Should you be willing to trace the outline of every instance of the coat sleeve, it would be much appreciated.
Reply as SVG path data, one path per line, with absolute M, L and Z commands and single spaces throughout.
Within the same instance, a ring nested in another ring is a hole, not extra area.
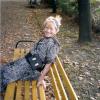
M 46 58 L 46 64 L 51 63 L 53 63 L 55 59 L 58 54 L 59 50 L 59 46 L 57 45 L 53 45 L 49 47 L 47 51 Z

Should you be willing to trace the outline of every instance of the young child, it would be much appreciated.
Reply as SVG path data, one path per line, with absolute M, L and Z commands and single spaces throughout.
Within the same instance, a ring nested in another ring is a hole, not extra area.
M 0 65 L 0 92 L 4 92 L 8 83 L 13 82 L 19 80 L 38 80 L 37 85 L 38 86 L 43 85 L 45 89 L 45 85 L 44 78 L 45 76 L 48 72 L 52 63 L 54 62 L 55 58 L 57 55 L 59 51 L 59 43 L 57 39 L 55 38 L 57 33 L 58 31 L 59 33 L 59 28 L 61 24 L 61 18 L 60 16 L 52 17 L 53 16 L 49 17 L 44 21 L 43 28 L 43 37 L 36 43 L 35 44 L 28 54 L 23 57 L 19 59 L 4 65 Z

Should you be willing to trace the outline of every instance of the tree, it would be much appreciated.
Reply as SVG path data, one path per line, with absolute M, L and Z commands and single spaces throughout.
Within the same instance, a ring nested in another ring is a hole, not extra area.
M 88 0 L 78 0 L 78 4 L 79 18 L 79 37 L 78 41 L 81 42 L 90 42 L 92 40 L 91 38 L 91 34 L 92 30 L 91 32 L 92 28 L 91 18 L 90 9 L 90 1 Z
M 55 13 L 56 13 L 57 7 L 57 0 L 51 0 L 52 4 L 52 12 Z

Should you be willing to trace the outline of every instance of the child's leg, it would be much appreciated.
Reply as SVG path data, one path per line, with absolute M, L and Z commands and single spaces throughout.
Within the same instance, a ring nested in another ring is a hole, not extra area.
M 36 70 L 34 71 L 31 70 L 29 74 L 24 75 L 21 79 L 22 80 L 38 80 L 39 76 L 40 76 L 40 72 Z
M 1 73 L 0 78 L 0 82 L 1 80 L 0 85 L 0 92 L 4 91 L 8 83 L 13 82 L 18 80 L 22 80 L 20 79 L 24 80 L 28 80 L 33 79 L 38 77 L 39 73 L 38 74 L 35 70 L 34 74 L 33 72 L 29 65 L 26 61 L 26 59 L 19 59 L 19 60 L 12 62 L 9 63 L 4 65 L 0 65 L 0 75 Z
M 10 62 L 12 63 L 3 64 L 5 65 L 0 65 L 0 92 L 5 92 L 8 82 L 9 83 L 17 80 L 16 75 L 15 76 L 13 68 L 14 64 L 13 66 L 14 63 Z
M 5 92 L 5 91 L 7 84 L 6 79 L 4 79 L 4 74 L 3 76 L 4 72 L 4 67 L 0 65 L 0 94 L 1 92 Z

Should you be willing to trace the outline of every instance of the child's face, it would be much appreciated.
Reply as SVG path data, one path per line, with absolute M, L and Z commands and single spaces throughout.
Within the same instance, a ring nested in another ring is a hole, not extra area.
M 57 31 L 53 23 L 51 22 L 47 22 L 43 30 L 43 33 L 45 37 L 54 37 L 52 36 L 56 35 Z

